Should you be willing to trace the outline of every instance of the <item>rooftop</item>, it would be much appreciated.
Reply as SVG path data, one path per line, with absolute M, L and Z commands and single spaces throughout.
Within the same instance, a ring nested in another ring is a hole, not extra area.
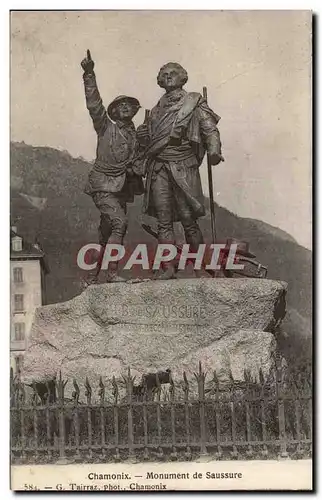
M 16 228 L 11 228 L 10 231 L 10 260 L 33 259 L 39 259 L 44 267 L 46 273 L 50 272 L 49 271 L 48 265 L 46 261 L 44 252 L 37 243 L 32 244 L 25 239 L 24 237 L 17 233 Z M 13 250 L 12 240 L 17 237 L 21 238 L 22 250 Z

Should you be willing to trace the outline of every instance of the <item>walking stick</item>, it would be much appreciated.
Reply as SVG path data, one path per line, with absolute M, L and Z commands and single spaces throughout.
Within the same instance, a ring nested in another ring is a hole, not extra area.
M 150 110 L 149 109 L 145 109 L 145 116 L 143 124 L 147 126 L 148 126 L 148 122 L 150 113 Z M 149 138 L 147 138 L 145 142 L 146 149 L 148 147 L 149 143 Z
M 216 239 L 216 230 L 215 211 L 214 200 L 213 189 L 213 185 L 212 166 L 210 160 L 209 153 L 207 153 L 207 164 L 208 178 L 209 194 L 210 206 L 211 222 L 212 242 L 215 243 Z M 203 96 L 207 103 L 207 87 L 203 87 Z
M 150 111 L 149 109 L 145 109 L 145 118 L 143 123 L 147 125 L 149 117 Z

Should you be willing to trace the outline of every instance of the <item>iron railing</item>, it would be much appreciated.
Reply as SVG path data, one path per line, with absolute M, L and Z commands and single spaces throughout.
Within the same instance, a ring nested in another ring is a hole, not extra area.
M 46 384 L 46 390 L 41 392 L 38 385 L 27 386 L 21 382 L 19 375 L 11 378 L 11 454 L 13 463 L 49 463 L 70 461 L 83 462 L 99 462 L 133 460 L 188 460 L 203 456 L 210 455 L 215 459 L 305 458 L 312 455 L 312 396 L 310 375 L 302 373 L 295 377 L 283 374 L 283 370 L 280 366 L 265 380 L 261 370 L 256 380 L 252 379 L 249 372 L 244 372 L 244 381 L 237 383 L 230 374 L 230 382 L 223 387 L 219 382 L 215 371 L 209 379 L 199 363 L 199 369 L 195 376 L 195 385 L 189 382 L 185 372 L 181 381 L 175 382 L 170 374 L 167 386 L 161 384 L 157 375 L 155 388 L 138 391 L 129 368 L 122 384 L 113 377 L 110 384 L 104 384 L 101 378 L 96 391 L 86 378 L 84 397 L 81 401 L 81 384 L 74 379 L 71 400 L 65 397 L 67 380 L 63 380 L 61 374 L 57 380 Z

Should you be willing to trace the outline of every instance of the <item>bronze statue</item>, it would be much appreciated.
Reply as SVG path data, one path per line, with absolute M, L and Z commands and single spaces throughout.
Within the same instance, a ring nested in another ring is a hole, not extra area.
M 94 70 L 94 62 L 88 49 L 86 58 L 82 60 L 81 65 L 84 71 L 83 76 L 87 108 L 93 121 L 94 128 L 97 134 L 97 148 L 95 164 L 89 175 L 88 182 L 85 188 L 85 193 L 91 196 L 96 206 L 100 211 L 99 242 L 103 247 L 107 244 L 122 244 L 127 228 L 127 203 L 134 201 L 134 195 L 143 194 L 144 188 L 141 173 L 140 144 L 137 139 L 135 127 L 132 120 L 140 107 L 140 103 L 136 98 L 123 95 L 117 97 L 111 102 L 106 110 L 103 105 L 96 81 Z M 110 262 L 107 273 L 107 281 L 125 281 L 122 277 L 117 274 L 117 262 Z M 92 283 L 97 281 L 99 270 L 99 265 L 97 271 L 91 276 L 90 281 Z
M 206 150 L 212 165 L 217 165 L 222 161 L 220 136 L 217 126 L 220 117 L 209 108 L 206 101 L 201 94 L 193 92 L 188 93 L 182 88 L 188 80 L 187 72 L 180 64 L 171 62 L 166 64 L 160 69 L 157 79 L 158 85 L 166 91 L 157 104 L 152 110 L 146 123 L 140 126 L 137 131 L 139 140 L 147 146 L 145 154 L 147 174 L 145 195 L 143 211 L 157 219 L 158 227 L 158 242 L 175 244 L 173 222 L 180 221 L 184 229 L 186 241 L 190 246 L 190 251 L 197 251 L 199 244 L 203 243 L 203 236 L 196 219 L 206 214 L 199 171 Z M 176 273 L 176 267 L 174 262 L 167 262 L 158 278 L 165 279 L 174 278 Z

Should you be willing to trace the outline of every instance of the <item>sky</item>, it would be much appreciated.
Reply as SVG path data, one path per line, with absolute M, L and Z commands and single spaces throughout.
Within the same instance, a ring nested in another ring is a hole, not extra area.
M 163 92 L 155 82 L 159 68 L 168 61 L 176 61 L 188 70 L 189 79 L 185 87 L 187 91 L 202 92 L 202 87 L 207 85 L 209 106 L 221 117 L 219 125 L 225 162 L 213 168 L 215 201 L 240 216 L 262 220 L 287 232 L 305 247 L 311 248 L 311 17 L 310 11 L 169 11 L 33 12 L 11 12 L 11 140 L 38 146 L 48 146 L 67 151 L 73 156 L 92 160 L 95 156 L 96 136 L 86 109 L 80 63 L 89 47 L 94 60 L 98 84 L 105 106 L 119 94 L 133 95 L 140 100 L 142 108 L 135 119 L 137 125 L 144 121 L 144 109 L 153 107 Z M 204 163 L 200 170 L 205 194 L 208 194 L 207 169 Z

